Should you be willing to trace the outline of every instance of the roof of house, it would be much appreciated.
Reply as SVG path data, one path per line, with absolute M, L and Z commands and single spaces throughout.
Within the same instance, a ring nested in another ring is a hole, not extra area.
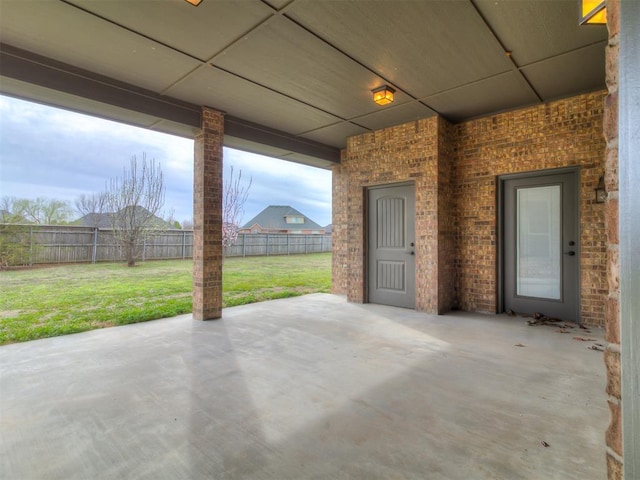
M 103 228 L 111 228 L 112 225 L 109 213 L 90 213 L 81 217 L 74 222 L 82 226 L 94 227 Z
M 90 213 L 79 218 L 75 223 L 82 226 L 94 227 L 106 229 L 112 228 L 112 218 L 111 220 L 112 213 L 106 212 L 108 213 Z M 168 222 L 157 216 L 153 216 L 152 224 L 155 228 L 166 229 L 174 229 L 175 227 Z M 140 211 L 142 217 L 146 216 L 150 212 L 143 207 L 137 205 L 136 209 Z
M 242 228 L 247 229 L 257 224 L 264 229 L 285 230 L 300 230 L 305 229 L 320 230 L 322 227 L 294 208 L 290 206 L 276 206 L 272 205 L 267 207 L 261 212 L 245 224 Z M 289 216 L 300 216 L 304 218 L 304 223 L 287 223 L 285 218 Z

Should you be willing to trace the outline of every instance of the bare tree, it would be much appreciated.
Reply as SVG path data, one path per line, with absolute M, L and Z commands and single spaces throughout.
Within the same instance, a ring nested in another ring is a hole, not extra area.
M 231 246 L 237 239 L 239 224 L 244 214 L 244 205 L 248 197 L 249 190 L 252 183 L 252 178 L 249 178 L 248 184 L 242 185 L 242 171 L 240 170 L 237 177 L 235 177 L 233 168 L 231 165 L 229 174 L 224 181 L 223 194 L 222 217 L 223 226 L 222 231 L 222 242 L 224 248 Z
M 182 229 L 185 230 L 193 230 L 193 226 L 194 224 L 193 219 L 184 219 L 182 222 Z
M 107 183 L 106 200 L 106 205 L 111 214 L 112 227 L 117 240 L 124 249 L 127 261 L 127 266 L 131 267 L 135 265 L 140 243 L 149 233 L 152 229 L 160 227 L 157 215 L 164 204 L 165 192 L 161 168 L 154 160 L 148 161 L 143 153 L 142 162 L 138 162 L 136 156 L 131 157 L 130 169 L 124 168 L 122 177 L 112 179 Z
M 93 193 L 89 195 L 85 194 L 80 195 L 75 201 L 75 209 L 78 214 L 83 217 L 87 217 L 85 225 L 92 227 L 98 227 L 100 222 L 100 215 L 106 212 L 107 195 L 104 191 L 100 193 Z

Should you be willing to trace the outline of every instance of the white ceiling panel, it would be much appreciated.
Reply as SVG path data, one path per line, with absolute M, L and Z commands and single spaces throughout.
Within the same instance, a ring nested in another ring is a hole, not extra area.
M 377 105 L 372 102 L 372 89 L 385 84 L 384 80 L 353 61 L 294 23 L 278 15 L 267 22 L 230 48 L 222 55 L 215 59 L 214 64 L 225 69 L 297 99 L 301 99 L 321 109 L 345 119 L 375 111 Z M 402 102 L 410 99 L 398 92 L 397 101 Z
M 201 63 L 141 36 L 104 21 L 79 9 L 61 2 L 45 1 L 11 1 L 2 3 L 0 19 L 0 40 L 4 43 L 73 65 L 83 69 L 159 93 Z
M 501 49 L 470 2 L 433 0 L 404 2 L 385 1 L 367 2 L 297 2 L 287 10 L 287 14 L 318 35 L 400 87 L 408 93 L 416 97 L 422 97 L 509 70 L 510 66 Z
M 513 59 L 521 66 L 577 49 L 590 44 L 608 40 L 607 26 L 578 26 L 578 0 L 560 1 L 538 0 L 519 1 L 507 0 L 476 0 L 476 4 L 507 49 L 511 51 Z
M 486 114 L 487 110 L 501 111 L 515 108 L 519 106 L 530 105 L 539 101 L 535 95 L 515 71 L 466 86 L 458 88 L 422 100 L 452 122 L 456 122 Z
M 301 135 L 302 137 L 311 139 L 322 143 L 340 148 L 346 147 L 346 139 L 348 137 L 368 132 L 367 129 L 354 124 L 350 122 L 343 122 L 315 130 Z
M 603 45 L 598 44 L 564 55 L 556 57 L 522 68 L 524 74 L 545 101 L 566 96 L 580 92 L 592 91 L 600 88 L 605 82 L 605 49 Z
M 433 116 L 436 112 L 417 101 L 415 101 L 402 105 L 394 105 L 390 108 L 352 120 L 356 123 L 372 130 L 380 129 L 386 127 Z
M 338 122 L 339 118 L 303 104 L 272 91 L 264 89 L 252 83 L 210 66 L 205 66 L 167 92 L 168 95 L 188 102 L 201 104 L 230 113 L 237 117 L 259 124 L 268 125 L 272 128 L 293 134 L 297 134 Z
M 183 1 L 131 0 L 114 0 L 106 1 L 84 0 L 72 0 L 72 3 L 111 21 L 149 37 L 204 61 L 209 59 L 273 14 L 273 10 L 259 0 L 227 0 L 205 1 L 197 7 L 185 5 Z

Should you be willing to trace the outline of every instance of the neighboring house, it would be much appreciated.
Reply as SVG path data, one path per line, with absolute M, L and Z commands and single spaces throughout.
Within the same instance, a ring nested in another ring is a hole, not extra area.
M 332 232 L 332 224 L 330 224 L 324 227 L 326 235 L 327 234 L 331 234 Z
M 105 229 L 112 229 L 112 213 L 91 213 L 79 218 L 73 223 L 81 226 L 94 227 Z M 154 216 L 153 221 L 153 227 L 156 228 L 165 230 L 172 229 L 176 229 L 175 226 L 168 222 L 157 216 Z M 148 214 L 145 208 L 138 205 L 137 209 L 143 210 Z
M 289 206 L 269 206 L 243 226 L 238 233 L 250 234 L 267 233 L 308 234 L 325 234 L 325 229 L 294 208 Z
M 98 228 L 109 229 L 112 227 L 111 220 L 111 213 L 91 213 L 81 217 L 72 223 L 82 226 Z

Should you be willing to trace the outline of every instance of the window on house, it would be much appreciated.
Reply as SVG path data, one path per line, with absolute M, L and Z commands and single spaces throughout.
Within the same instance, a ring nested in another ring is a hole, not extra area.
M 304 222 L 304 217 L 302 216 L 287 216 L 285 217 L 287 225 L 288 224 L 303 224 Z

